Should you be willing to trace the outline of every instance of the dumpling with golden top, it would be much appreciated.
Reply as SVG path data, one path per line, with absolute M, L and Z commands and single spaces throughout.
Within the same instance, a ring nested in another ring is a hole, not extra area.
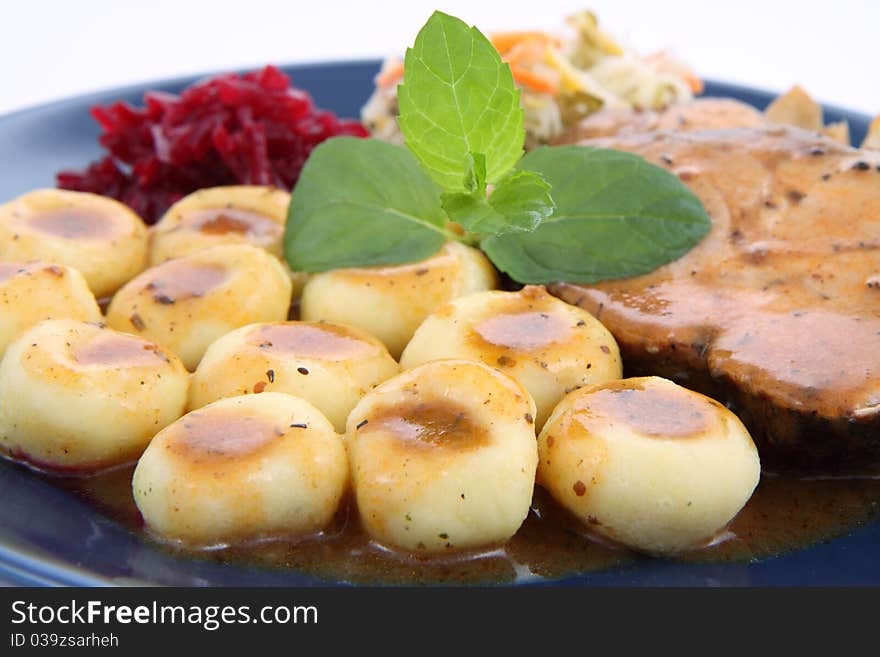
M 306 399 L 324 413 L 338 431 L 343 432 L 349 412 L 362 397 L 375 386 L 399 373 L 399 367 L 379 340 L 357 328 L 324 322 L 291 322 L 253 324 L 236 330 L 220 338 L 209 347 L 194 374 L 190 394 L 189 408 L 197 408 L 224 397 L 268 391 L 285 392 Z
M 301 305 L 301 319 L 311 321 L 322 320 L 353 325 L 363 329 L 380 339 L 388 348 L 393 357 L 397 358 L 421 322 L 438 307 L 457 297 L 497 286 L 497 272 L 481 251 L 456 242 L 448 242 L 436 256 L 411 264 L 377 267 L 340 269 L 312 275 L 304 287 Z
M 226 245 L 213 247 L 171 260 L 145 271 L 127 284 L 115 295 L 107 311 L 107 321 L 112 328 L 137 334 L 159 343 L 177 353 L 189 369 L 194 369 L 210 344 L 222 335 L 249 323 L 286 320 L 291 298 L 291 280 L 281 263 L 263 250 L 250 245 Z
M 430 315 L 418 329 L 401 357 L 401 365 L 405 370 L 437 358 L 465 358 L 478 360 L 503 371 L 520 381 L 534 398 L 537 409 L 536 423 L 539 429 L 557 403 L 570 391 L 583 386 L 618 379 L 622 377 L 622 363 L 617 344 L 608 330 L 588 312 L 557 299 L 540 286 L 528 286 L 517 292 L 488 291 L 455 299 Z
M 0 262 L 0 358 L 10 342 L 23 331 L 43 320 L 54 318 L 68 318 L 94 322 L 101 322 L 102 316 L 95 298 L 81 274 L 76 270 L 66 266 L 42 263 L 24 263 Z
M 201 189 L 188 195 L 171 206 L 151 231 L 150 266 L 210 247 L 228 244 L 248 244 L 262 248 L 281 260 L 282 254 L 281 240 L 283 236 L 290 196 L 289 192 L 270 186 L 244 185 L 232 185 Z M 293 285 L 292 296 L 298 299 L 308 274 L 288 270 Z
M 192 193 L 172 205 L 153 228 L 150 259 L 152 265 L 206 248 L 226 244 L 249 244 L 263 248 L 277 257 L 281 258 L 281 243 L 290 197 L 288 192 L 273 187 L 236 185 L 202 189 Z
M 348 418 L 346 440 L 360 520 L 369 534 L 381 543 L 420 553 L 441 552 L 503 543 L 515 533 L 525 519 L 531 503 L 537 459 L 534 425 L 535 405 L 525 389 L 512 378 L 480 363 L 462 360 L 440 360 L 423 365 L 384 382 L 360 401 Z
M 147 261 L 147 230 L 141 219 L 125 205 L 113 199 L 89 193 L 51 189 L 44 189 L 31 192 L 0 206 L 0 261 L 15 262 L 39 261 L 70 266 L 81 272 L 95 296 L 99 298 L 110 295 L 126 282 L 144 269 Z
M 179 359 L 153 342 L 105 328 L 99 324 L 63 319 L 43 321 L 24 333 L 10 345 L 0 367 L 0 445 L 7 454 L 48 470 L 69 471 L 92 471 L 132 461 L 139 456 L 154 434 L 184 414 L 190 377 Z
M 760 469 L 758 453 L 746 428 L 731 411 L 718 402 L 660 377 L 633 378 L 580 389 L 567 396 L 556 408 L 539 436 L 538 481 L 556 500 L 582 520 L 594 532 L 632 548 L 649 553 L 673 553 L 692 548 L 713 538 L 745 505 L 759 481 Z
M 304 535 L 319 532 L 332 520 L 348 486 L 348 465 L 342 440 L 325 417 L 308 402 L 281 392 L 226 398 L 184 416 L 156 436 L 139 461 L 132 482 L 134 498 L 148 528 L 168 539 L 195 545 L 214 545 L 267 537 Z

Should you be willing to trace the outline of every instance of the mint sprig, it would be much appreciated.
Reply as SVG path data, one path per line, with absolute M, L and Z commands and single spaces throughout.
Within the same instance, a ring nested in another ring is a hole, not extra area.
M 484 160 L 485 180 L 489 183 L 498 182 L 522 157 L 525 134 L 523 127 L 524 113 L 520 105 L 520 92 L 515 86 L 511 72 L 489 40 L 478 30 L 451 16 L 436 11 L 417 35 L 414 45 L 406 51 L 403 83 L 398 87 L 399 123 L 407 145 L 432 177 L 447 192 L 469 191 L 464 184 L 476 157 Z
M 314 149 L 292 194 L 284 242 L 286 258 L 293 269 L 312 272 L 344 267 L 402 264 L 423 259 L 437 252 L 445 240 L 456 239 L 480 246 L 497 267 L 522 283 L 544 283 L 560 280 L 585 283 L 642 274 L 683 255 L 708 232 L 711 223 L 699 199 L 673 175 L 633 154 L 576 146 L 544 147 L 522 157 L 525 135 L 522 110 L 510 70 L 487 39 L 477 29 L 441 12 L 434 12 L 405 56 L 404 83 L 399 87 L 400 123 L 407 148 L 369 139 L 333 138 Z M 467 232 L 452 230 L 448 222 L 455 222 Z
M 436 253 L 452 234 L 446 230 L 447 219 L 440 206 L 440 191 L 407 150 L 378 140 L 349 137 L 339 137 L 324 141 L 312 152 L 303 169 L 292 195 L 284 238 L 284 250 L 287 261 L 294 270 L 315 272 L 344 267 L 398 264 L 424 259 Z
M 581 146 L 541 147 L 526 155 L 518 165 L 521 169 L 540 173 L 551 186 L 556 209 L 551 219 L 527 234 L 500 234 L 484 239 L 480 245 L 496 266 L 517 281 L 525 283 L 548 283 L 561 280 L 589 283 L 644 274 L 683 255 L 707 233 L 711 224 L 699 199 L 672 174 L 631 153 Z
M 551 187 L 538 172 L 527 171 L 516 171 L 503 179 L 487 198 L 485 194 L 445 193 L 442 197 L 443 208 L 449 218 L 471 232 L 484 235 L 499 235 L 514 232 L 531 232 L 554 212 L 555 204 L 550 193 Z

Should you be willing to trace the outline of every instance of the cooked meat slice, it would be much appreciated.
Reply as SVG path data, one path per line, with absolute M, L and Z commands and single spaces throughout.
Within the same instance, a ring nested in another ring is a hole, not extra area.
M 751 106 L 736 100 L 724 98 L 701 98 L 688 103 L 676 104 L 664 110 L 607 109 L 591 114 L 560 137 L 558 143 L 576 143 L 585 139 L 592 139 L 620 135 L 631 135 L 654 131 L 669 130 L 685 131 L 764 126 L 770 123 L 763 113 Z
M 617 337 L 629 375 L 659 374 L 726 401 L 740 414 L 759 444 L 765 462 L 771 466 L 854 471 L 880 466 L 880 153 L 849 148 L 800 129 L 777 127 L 693 132 L 661 132 L 597 140 L 589 143 L 637 153 L 677 174 L 702 200 L 714 223 L 708 236 L 687 255 L 647 275 L 588 287 L 564 284 L 555 286 L 555 293 L 595 314 Z

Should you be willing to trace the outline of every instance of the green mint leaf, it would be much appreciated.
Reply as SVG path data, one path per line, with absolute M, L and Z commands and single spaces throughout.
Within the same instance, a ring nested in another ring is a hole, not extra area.
M 552 214 L 555 206 L 550 194 L 550 187 L 540 174 L 529 171 L 517 171 L 503 179 L 488 198 L 480 193 L 466 194 L 458 192 L 444 193 L 441 198 L 443 207 L 450 219 L 458 223 L 468 231 L 485 235 L 499 235 L 512 232 L 527 232 L 535 230 L 540 223 Z
M 515 87 L 510 70 L 485 36 L 460 20 L 436 11 L 419 33 L 412 48 L 406 51 L 403 83 L 398 90 L 400 114 L 399 123 L 407 145 L 438 184 L 447 192 L 473 191 L 467 181 L 480 178 L 469 172 L 480 154 L 485 158 L 485 180 L 494 183 L 510 170 L 522 155 L 524 142 L 523 113 L 519 103 L 519 90 Z
M 467 155 L 469 159 L 465 177 L 465 181 L 464 186 L 467 191 L 473 193 L 485 194 L 487 186 L 486 173 L 486 160 L 484 155 L 480 153 L 472 154 Z
M 541 174 L 533 171 L 519 170 L 504 178 L 490 194 L 489 203 L 500 214 L 506 217 L 508 225 L 504 232 L 532 232 L 545 220 L 553 214 L 556 206 L 551 194 L 551 187 Z
M 548 283 L 561 280 L 589 284 L 604 280 L 628 277 L 647 273 L 687 252 L 709 232 L 711 222 L 699 199 L 673 175 L 633 154 L 578 146 L 541 147 L 522 158 L 519 168 L 540 173 L 552 187 L 556 209 L 552 217 L 530 233 L 513 233 L 486 238 L 480 244 L 495 265 L 521 283 Z
M 373 139 L 338 137 L 323 142 L 313 150 L 292 193 L 284 239 L 284 254 L 292 269 L 299 271 L 316 272 L 337 268 L 397 264 L 420 260 L 437 253 L 448 236 L 445 229 L 446 219 L 440 204 L 440 190 L 421 168 L 413 155 L 405 148 Z
M 442 194 L 442 207 L 450 220 L 459 224 L 466 230 L 470 232 L 491 235 L 499 234 L 504 231 L 507 221 L 505 217 L 497 212 L 489 203 L 484 194 L 468 194 L 456 192 Z

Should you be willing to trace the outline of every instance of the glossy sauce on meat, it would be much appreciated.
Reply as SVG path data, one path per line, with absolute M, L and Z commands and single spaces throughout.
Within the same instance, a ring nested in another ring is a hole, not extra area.
M 871 470 L 880 464 L 880 243 L 880 154 L 850 148 L 798 129 L 778 127 L 686 132 L 658 132 L 593 140 L 592 144 L 634 152 L 678 175 L 702 201 L 713 223 L 710 233 L 686 255 L 646 275 L 589 286 L 559 284 L 552 290 L 563 299 L 587 309 L 613 333 L 621 348 L 627 376 L 661 375 L 729 404 L 743 420 L 758 444 L 763 461 L 773 467 L 841 473 Z

